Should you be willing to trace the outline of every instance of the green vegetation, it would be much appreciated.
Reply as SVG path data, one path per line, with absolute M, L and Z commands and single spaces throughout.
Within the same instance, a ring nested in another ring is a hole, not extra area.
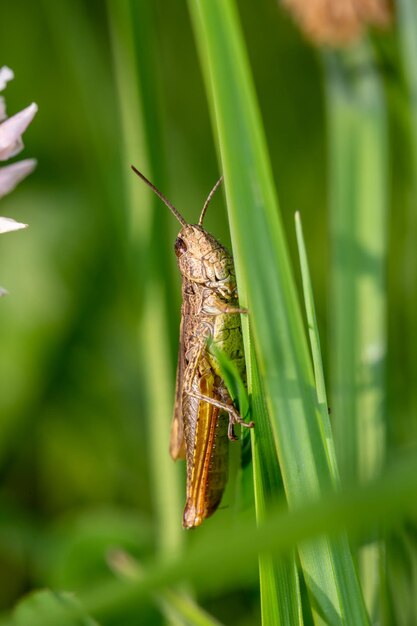
M 217 625 L 408 625 L 416 622 L 417 389 L 415 383 L 417 359 L 417 219 L 416 8 L 414 0 L 398 0 L 396 24 L 386 32 L 370 33 L 345 50 L 312 48 L 276 1 L 194 0 L 172 3 L 155 0 L 63 0 L 22 1 L 3 8 L 0 24 L 0 62 L 13 68 L 16 78 L 7 88 L 8 115 L 35 101 L 40 113 L 24 137 L 28 155 L 38 158 L 38 170 L 2 201 L 1 213 L 30 224 L 29 230 L 3 236 L 0 243 L 1 282 L 11 293 L 0 302 L 0 624 L 19 626 Z M 216 194 L 205 221 L 206 228 L 234 251 L 241 305 L 250 310 L 242 319 L 248 370 L 247 396 L 229 361 L 218 355 L 244 415 L 248 401 L 255 427 L 231 447 L 230 480 L 220 509 L 196 531 L 181 530 L 185 467 L 173 463 L 168 453 L 180 311 L 180 284 L 173 247 L 178 226 L 170 212 L 129 170 L 134 162 L 192 223 L 196 220 L 209 190 L 222 171 L 225 191 Z

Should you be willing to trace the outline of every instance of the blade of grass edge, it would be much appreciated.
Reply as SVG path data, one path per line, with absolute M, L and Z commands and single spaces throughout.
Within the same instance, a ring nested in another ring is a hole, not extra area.
M 404 193 L 405 213 L 404 222 L 401 226 L 400 266 L 397 270 L 401 272 L 402 296 L 404 315 L 399 342 L 403 336 L 407 336 L 407 376 L 403 378 L 406 385 L 406 391 L 399 390 L 403 395 L 403 404 L 405 403 L 405 416 L 400 427 L 406 434 L 407 441 L 411 438 L 416 439 L 415 420 L 406 416 L 414 416 L 417 411 L 417 394 L 414 386 L 408 384 L 408 380 L 415 380 L 417 376 L 417 326 L 415 322 L 417 315 L 417 292 L 415 288 L 417 273 L 417 268 L 415 251 L 417 244 L 417 122 L 417 5 L 415 0 L 399 0 L 395 3 L 397 28 L 401 63 L 401 90 L 404 94 L 406 105 L 405 124 L 403 140 L 404 144 L 403 152 L 407 151 L 406 158 L 409 167 L 405 170 L 406 182 Z M 402 407 L 397 403 L 400 412 Z
M 251 431 L 252 444 L 253 484 L 255 499 L 256 517 L 258 525 L 266 520 L 268 509 L 284 492 L 268 414 L 261 388 L 261 382 L 253 350 L 250 351 L 250 366 L 247 371 L 248 379 L 248 389 L 251 390 L 250 416 L 255 422 L 255 429 Z M 259 555 L 260 590 L 262 623 L 266 625 L 270 624 L 285 626 L 289 624 L 302 626 L 303 622 L 297 569 L 294 552 L 286 558 L 276 559 L 266 552 Z M 249 406 L 246 390 L 235 365 L 215 344 L 211 344 L 210 349 L 219 361 L 221 371 L 233 399 L 238 398 L 240 413 L 246 418 Z M 248 331 L 246 322 L 244 332 Z
M 253 457 L 253 476 L 257 522 L 261 524 L 267 517 L 271 505 L 283 491 L 283 485 L 274 441 L 260 376 L 254 350 L 250 351 L 250 364 L 248 375 L 252 391 L 251 396 L 251 403 L 256 430 L 251 433 Z M 300 591 L 295 553 L 293 550 L 286 559 L 282 558 L 277 559 L 267 552 L 260 554 L 259 561 L 262 623 L 266 625 L 271 624 L 281 624 L 285 626 L 289 624 L 302 626 L 303 620 Z
M 172 588 L 165 588 L 152 594 L 156 604 L 158 605 L 169 620 L 169 625 L 174 620 L 185 626 L 223 626 L 220 622 L 209 614 L 203 609 L 191 598 L 187 595 Z M 144 575 L 144 569 L 140 563 L 131 555 L 123 550 L 114 550 L 109 556 L 109 565 L 114 572 L 123 579 L 127 581 L 140 582 Z
M 142 168 L 149 162 L 150 169 L 158 174 L 159 182 L 164 171 L 161 146 L 155 149 L 151 142 L 161 138 L 161 130 L 155 112 L 158 108 L 152 45 L 150 41 L 151 21 L 151 8 L 144 2 L 118 3 L 114 0 L 108 0 L 109 17 L 126 155 L 125 165 L 126 169 L 125 176 L 128 193 L 132 257 L 136 260 L 138 247 L 146 248 L 154 245 L 152 224 L 158 221 L 158 242 L 164 249 L 171 250 L 164 242 L 165 213 L 156 220 L 151 212 L 157 201 L 151 196 L 151 205 L 145 213 L 151 213 L 145 220 L 136 208 L 143 205 L 143 189 L 129 168 L 130 162 L 140 159 Z M 159 528 L 158 537 L 158 551 L 161 558 L 169 559 L 178 551 L 182 543 L 180 488 L 178 471 L 168 453 L 168 445 L 161 445 L 162 433 L 169 433 L 172 408 L 170 359 L 167 296 L 164 287 L 164 277 L 169 274 L 159 252 L 158 259 L 151 255 L 154 267 L 146 284 L 143 280 L 139 281 L 146 293 L 141 319 L 138 339 L 144 347 L 143 354 L 147 363 L 146 372 L 149 417 L 148 426 L 155 500 Z M 187 593 L 172 589 L 162 591 L 156 602 L 170 623 L 191 624 L 198 626 L 215 626 L 220 624 L 197 604 Z M 140 46 L 146 49 L 146 55 L 136 53 L 135 38 L 140 38 Z M 135 9 L 140 15 L 140 24 L 136 18 Z
M 172 403 L 172 373 L 169 366 L 170 361 L 166 306 L 163 290 L 164 277 L 153 272 L 151 280 L 145 281 L 143 276 L 139 276 L 141 288 L 146 291 L 141 321 L 138 330 L 138 342 L 145 347 L 141 352 L 145 363 L 146 387 L 148 395 L 150 459 L 153 466 L 154 496 L 158 519 L 158 548 L 161 555 L 167 556 L 170 552 L 178 550 L 182 537 L 179 523 L 180 501 L 178 475 L 167 452 Z M 130 163 L 139 158 L 145 165 L 150 160 L 145 127 L 147 123 L 141 103 L 140 71 L 136 65 L 131 8 L 129 3 L 120 3 L 115 0 L 108 0 L 109 25 L 119 100 L 125 156 L 125 174 L 130 222 L 130 243 L 132 250 L 132 258 L 136 259 L 136 250 L 148 245 L 151 239 L 152 205 L 146 207 L 146 195 L 130 169 Z M 143 10 L 142 20 L 150 20 L 149 11 Z M 152 46 L 149 46 L 148 55 L 152 55 Z M 165 432 L 167 445 L 163 445 Z M 147 97 L 152 97 L 148 88 Z M 173 513 L 178 511 L 178 519 Z M 158 164 L 149 164 L 158 168 Z
M 339 477 L 332 431 L 327 417 L 329 412 L 325 383 L 319 335 L 311 279 L 306 251 L 301 218 L 300 213 L 296 211 L 295 218 L 296 233 L 302 279 L 305 307 L 313 362 L 318 402 L 322 416 L 329 460 L 335 482 L 339 484 Z
M 392 318 L 398 329 L 399 335 L 391 339 L 391 346 L 395 338 L 401 344 L 403 338 L 407 337 L 406 346 L 401 355 L 405 354 L 407 364 L 403 367 L 404 358 L 392 360 L 392 369 L 397 368 L 401 362 L 400 375 L 404 388 L 396 388 L 395 399 L 395 409 L 396 430 L 404 434 L 399 436 L 394 434 L 394 443 L 416 441 L 416 428 L 417 398 L 416 387 L 409 382 L 417 379 L 417 292 L 415 288 L 417 276 L 416 250 L 417 244 L 417 3 L 413 0 L 399 0 L 395 3 L 396 19 L 396 33 L 399 45 L 401 77 L 400 87 L 402 98 L 405 102 L 405 126 L 402 137 L 404 159 L 408 164 L 405 174 L 404 194 L 405 216 L 397 236 L 399 262 L 394 278 L 397 298 L 398 283 L 401 285 L 399 306 L 404 313 L 399 325 L 397 315 L 393 314 Z M 406 524 L 387 540 L 387 577 L 393 614 L 390 621 L 404 624 L 417 622 L 416 602 L 412 591 L 415 587 L 415 576 L 410 576 L 410 566 L 416 572 L 417 550 L 415 540 L 415 523 L 410 526 Z
M 273 430 L 289 505 L 294 508 L 329 491 L 333 485 L 321 424 L 321 418 L 315 395 L 312 368 L 279 217 L 276 198 L 260 119 L 234 3 L 229 1 L 188 0 L 204 75 L 223 167 L 232 239 L 237 271 L 240 297 L 243 305 L 249 304 L 255 339 L 255 345 L 272 421 Z M 330 541 L 324 537 L 299 547 L 300 558 L 317 623 L 344 624 L 367 624 L 368 620 L 346 536 L 342 535 Z
M 330 225 L 331 250 L 330 281 L 331 290 L 329 324 L 331 329 L 330 356 L 332 383 L 333 428 L 336 452 L 342 481 L 367 481 L 379 472 L 385 460 L 386 416 L 385 367 L 386 357 L 386 299 L 387 173 L 388 151 L 385 100 L 372 49 L 368 41 L 362 40 L 344 52 L 329 52 L 325 55 L 329 149 Z M 383 550 L 381 542 L 371 542 L 358 552 L 359 568 L 366 603 L 373 623 L 379 621 L 382 608 L 381 581 Z

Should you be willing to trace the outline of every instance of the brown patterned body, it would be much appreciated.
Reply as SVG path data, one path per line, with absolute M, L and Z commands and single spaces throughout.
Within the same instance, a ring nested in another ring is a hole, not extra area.
M 137 175 L 145 181 L 170 209 L 183 226 L 175 242 L 175 250 L 182 279 L 182 306 L 175 404 L 170 443 L 170 452 L 173 459 L 185 458 L 187 466 L 187 492 L 183 520 L 183 528 L 192 528 L 199 525 L 218 508 L 227 480 L 228 466 L 228 440 L 236 440 L 233 427 L 237 423 L 247 427 L 253 427 L 253 422 L 245 423 L 234 406 L 221 374 L 220 366 L 215 356 L 210 352 L 209 343 L 213 343 L 235 362 L 241 377 L 245 379 L 245 367 L 240 316 L 247 311 L 239 308 L 233 259 L 226 249 L 201 226 L 208 205 L 222 178 L 218 181 L 206 200 L 197 225 L 187 224 L 179 212 L 147 178 L 132 166 Z
M 189 393 L 189 388 L 198 394 L 223 402 L 231 404 L 231 399 L 222 379 L 217 361 L 210 352 L 206 344 L 209 339 L 236 361 L 241 376 L 245 377 L 245 368 L 240 320 L 239 315 L 219 312 L 219 303 L 237 306 L 234 270 L 231 258 L 223 247 L 206 257 L 213 268 L 213 261 L 220 261 L 223 267 L 219 277 L 223 282 L 223 294 L 221 298 L 213 287 L 208 288 L 184 278 L 182 292 L 183 297 L 182 312 L 182 330 L 181 347 L 184 351 L 185 370 L 191 378 L 184 386 L 181 400 L 187 467 L 187 498 L 183 522 L 184 527 L 189 528 L 197 526 L 215 511 L 219 504 L 227 481 L 228 469 L 228 431 L 229 417 L 225 411 Z M 207 282 L 216 282 L 216 272 L 207 278 Z M 190 369 L 196 361 L 198 361 L 194 369 Z

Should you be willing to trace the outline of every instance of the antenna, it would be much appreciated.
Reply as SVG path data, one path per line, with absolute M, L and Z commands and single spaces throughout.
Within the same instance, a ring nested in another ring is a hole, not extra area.
M 200 219 L 199 217 L 198 225 L 201 226 L 207 209 L 210 202 L 214 194 L 221 183 L 223 179 L 223 176 L 221 176 L 212 189 L 209 194 L 201 212 Z
M 181 224 L 184 227 L 188 225 L 185 220 L 179 212 L 163 194 L 142 174 L 135 166 L 131 165 L 131 169 L 145 182 L 164 203 L 171 211 Z M 207 205 L 210 197 L 215 190 L 215 187 L 206 202 Z

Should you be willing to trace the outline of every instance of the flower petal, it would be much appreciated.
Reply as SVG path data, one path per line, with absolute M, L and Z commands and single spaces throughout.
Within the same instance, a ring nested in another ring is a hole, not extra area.
M 4 98 L 1 95 L 0 97 L 0 122 L 7 118 L 6 110 L 6 107 Z
M 2 297 L 8 295 L 8 291 L 0 286 L 0 297 Z
M 10 218 L 0 217 L 0 234 L 17 230 L 25 228 L 29 225 L 21 223 L 20 223 Z
M 5 120 L 0 126 L 0 160 L 5 160 L 17 154 L 23 147 L 21 136 L 34 117 L 38 109 L 37 104 L 33 103 L 13 116 Z
M 1 168 L 0 169 L 0 198 L 13 190 L 19 182 L 32 172 L 35 168 L 37 163 L 36 159 L 26 159 Z
M 0 68 L 0 91 L 4 89 L 6 86 L 7 82 L 8 82 L 14 78 L 14 74 L 12 70 L 8 67 L 4 66 Z

